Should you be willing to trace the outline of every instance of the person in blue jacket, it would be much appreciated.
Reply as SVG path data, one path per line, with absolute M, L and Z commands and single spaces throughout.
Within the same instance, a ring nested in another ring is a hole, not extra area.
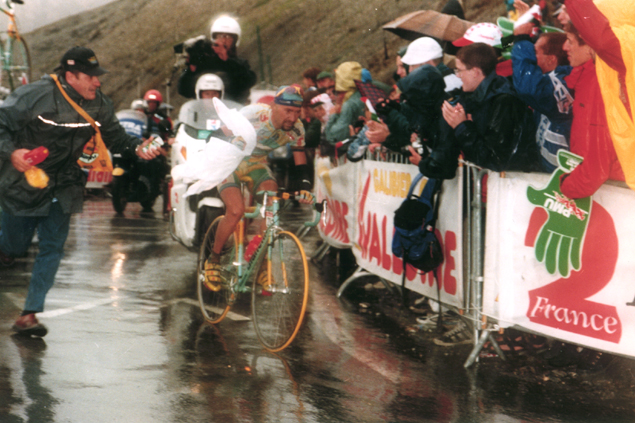
M 566 53 L 562 48 L 566 39 L 566 33 L 545 33 L 540 35 L 534 45 L 527 34 L 530 29 L 526 24 L 515 30 L 516 37 L 512 51 L 513 83 L 519 97 L 533 109 L 537 128 L 536 139 L 541 156 L 543 170 L 550 173 L 558 167 L 557 158 L 557 150 L 562 149 L 569 150 L 569 136 L 573 117 L 572 112 L 573 97 L 566 85 L 564 79 L 571 72 Z

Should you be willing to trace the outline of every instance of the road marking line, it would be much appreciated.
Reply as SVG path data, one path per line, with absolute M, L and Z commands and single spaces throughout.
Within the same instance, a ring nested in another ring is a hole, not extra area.
M 52 317 L 56 317 L 77 311 L 87 310 L 103 305 L 109 304 L 114 302 L 120 300 L 120 298 L 108 298 L 87 303 L 83 303 L 72 307 L 57 309 L 49 311 L 38 313 L 38 317 L 48 318 Z M 24 297 L 22 297 L 13 293 L 5 293 L 5 297 L 6 296 L 16 305 L 20 308 L 22 308 L 24 304 Z

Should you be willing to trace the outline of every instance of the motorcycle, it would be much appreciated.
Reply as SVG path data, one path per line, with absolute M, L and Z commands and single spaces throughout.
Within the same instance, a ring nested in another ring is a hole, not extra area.
M 168 169 L 166 159 L 163 155 L 149 161 L 138 158 L 125 158 L 120 154 L 116 153 L 112 155 L 113 169 L 113 179 L 111 183 L 111 191 L 113 208 L 119 215 L 123 214 L 128 203 L 139 202 L 142 207 L 142 212 L 147 213 L 152 212 L 157 196 L 164 194 L 165 178 Z M 141 139 L 150 135 L 158 136 L 158 134 L 147 134 L 147 118 L 145 114 L 135 110 L 127 109 L 115 113 L 127 133 Z M 159 131 L 163 133 L 169 133 L 171 124 L 167 121 L 159 124 Z
M 186 197 L 185 193 L 193 183 L 180 180 L 173 180 L 169 189 L 170 195 L 169 228 L 172 237 L 187 247 L 195 247 L 199 245 L 212 221 L 224 213 L 224 204 L 219 195 L 217 188 Z M 172 168 L 178 165 L 187 164 L 188 160 L 192 160 L 196 155 L 201 154 L 207 142 L 221 142 L 213 138 L 225 139 L 221 129 L 222 123 L 218 116 L 211 100 L 190 100 L 181 106 L 176 126 L 176 134 L 171 153 L 171 164 Z M 233 109 L 241 109 L 240 104 L 227 100 L 222 100 L 227 107 Z

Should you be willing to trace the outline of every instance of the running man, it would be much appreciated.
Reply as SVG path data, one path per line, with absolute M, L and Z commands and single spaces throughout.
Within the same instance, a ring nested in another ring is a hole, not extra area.
M 246 177 L 253 181 L 253 194 L 262 190 L 277 191 L 278 186 L 271 170 L 267 164 L 267 156 L 272 150 L 291 144 L 297 172 L 302 177 L 301 203 L 311 203 L 313 199 L 310 189 L 309 167 L 306 162 L 304 129 L 300 117 L 303 100 L 302 89 L 298 86 L 293 85 L 284 87 L 276 94 L 272 105 L 257 104 L 244 107 L 241 112 L 253 125 L 257 134 L 257 144 L 252 154 L 241 162 L 238 167 L 218 188 L 221 197 L 226 207 L 225 217 L 219 222 L 212 253 L 206 264 L 206 274 L 209 289 L 214 289 L 214 284 L 220 282 L 220 254 L 223 246 L 233 232 L 245 212 L 243 197 L 240 188 L 240 179 Z

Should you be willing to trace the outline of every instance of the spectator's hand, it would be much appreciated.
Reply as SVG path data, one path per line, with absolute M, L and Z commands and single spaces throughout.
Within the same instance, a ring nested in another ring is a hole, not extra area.
M 222 44 L 212 44 L 212 48 L 221 60 L 226 61 L 228 60 L 228 51 L 226 46 Z
M 563 277 L 567 278 L 572 270 L 579 270 L 581 266 L 582 241 L 584 237 L 590 216 L 591 204 L 591 197 L 574 200 L 568 198 L 560 192 L 560 178 L 563 174 L 571 172 L 583 159 L 579 156 L 561 149 L 558 154 L 559 168 L 554 171 L 550 180 L 545 188 L 539 190 L 529 185 L 527 191 L 527 198 L 532 204 L 544 208 L 548 214 L 548 219 L 539 232 L 535 242 L 535 256 L 538 261 L 544 263 L 548 272 L 553 275 L 556 271 Z
M 535 23 L 529 22 L 524 24 L 523 24 L 514 29 L 514 35 L 531 35 L 535 27 Z
M 381 151 L 382 145 L 378 143 L 371 143 L 368 147 L 370 153 L 374 154 L 377 149 L 380 149 Z
M 24 172 L 30 169 L 32 166 L 25 158 L 24 160 L 24 155 L 31 151 L 27 149 L 16 149 L 11 155 L 11 162 L 14 167 L 20 172 Z
M 167 142 L 166 140 L 167 145 L 172 146 L 176 141 L 175 137 L 171 137 L 167 138 Z
M 376 112 L 381 115 L 388 115 L 391 110 L 400 110 L 400 103 L 397 101 L 389 99 L 381 99 L 376 103 L 375 108 Z
M 411 155 L 409 157 L 409 161 L 413 164 L 418 166 L 422 158 L 412 146 L 409 146 L 408 149 Z
M 368 129 L 366 133 L 366 136 L 371 143 L 382 143 L 386 140 L 390 133 L 388 126 L 384 123 L 371 120 L 368 120 L 367 123 Z
M 233 132 L 227 127 L 228 126 L 222 125 L 220 129 L 226 137 L 232 137 L 234 136 Z
M 141 144 L 136 148 L 135 152 L 137 156 L 145 160 L 151 160 L 157 157 L 161 154 L 160 148 L 149 148 L 144 151 L 144 147 L 150 144 L 155 137 L 152 137 L 147 139 Z
M 460 125 L 460 124 L 465 121 L 469 119 L 465 112 L 462 105 L 458 104 L 455 106 L 451 105 L 448 101 L 444 101 L 442 108 L 442 114 L 447 123 L 454 129 Z
M 514 3 L 514 7 L 517 11 L 518 12 L 518 16 L 522 16 L 525 13 L 531 8 L 528 4 L 521 0 L 515 0 Z

